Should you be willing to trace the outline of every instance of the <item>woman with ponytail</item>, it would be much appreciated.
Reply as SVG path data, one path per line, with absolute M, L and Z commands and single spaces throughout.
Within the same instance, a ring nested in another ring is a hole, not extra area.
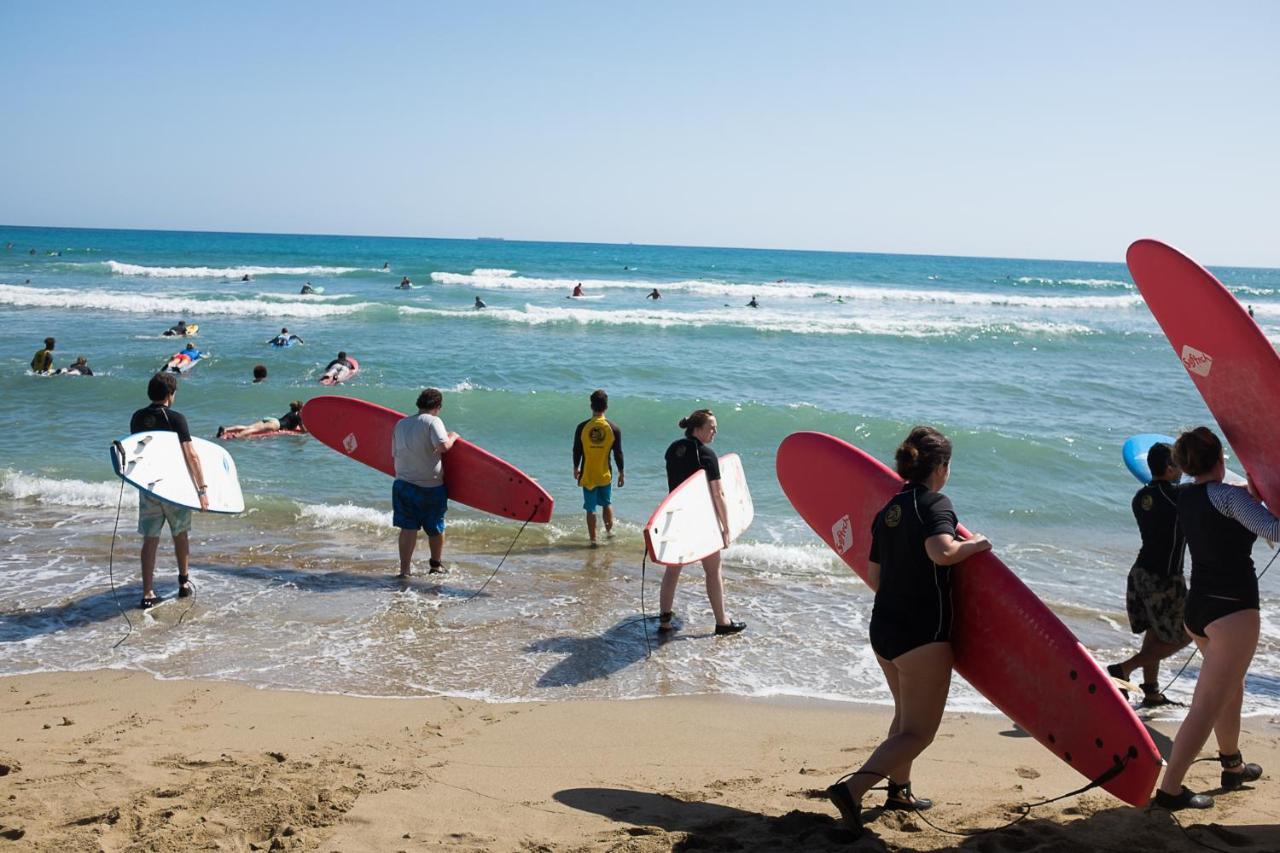
M 1185 626 L 1203 658 L 1191 705 L 1176 735 L 1163 779 L 1155 795 L 1155 805 L 1172 810 L 1212 807 L 1213 797 L 1191 792 L 1181 782 L 1212 730 L 1216 734 L 1223 790 L 1235 790 L 1263 775 L 1260 765 L 1244 762 L 1239 747 L 1244 680 L 1260 636 L 1260 603 L 1258 582 L 1251 555 L 1257 536 L 1280 540 L 1280 520 L 1258 501 L 1251 482 L 1247 488 L 1223 484 L 1225 469 L 1222 443 L 1211 430 L 1203 426 L 1180 434 L 1174 447 L 1174 460 L 1195 481 L 1179 492 L 1177 514 L 1191 554 L 1192 567 L 1185 611 Z
M 873 520 L 867 582 L 875 592 L 869 639 L 894 699 L 895 711 L 888 736 L 861 767 L 828 788 L 826 793 L 840 812 L 848 830 L 861 833 L 861 798 L 882 778 L 889 783 L 885 810 L 925 810 L 933 802 L 912 795 L 910 780 L 912 762 L 934 740 L 948 697 L 953 658 L 950 636 L 952 624 L 951 567 L 992 547 L 986 538 L 976 534 L 965 540 L 957 539 L 957 517 L 949 499 L 939 492 L 950 476 L 951 442 L 929 426 L 916 426 L 896 451 L 896 470 L 905 482 L 902 488 Z
M 673 490 L 700 469 L 705 471 L 723 542 L 728 547 L 728 514 L 722 487 L 718 457 L 709 446 L 717 433 L 717 420 L 710 410 L 700 409 L 679 421 L 678 426 L 685 430 L 685 437 L 677 440 L 670 445 L 665 454 L 669 490 Z M 717 636 L 739 633 L 746 628 L 745 623 L 731 620 L 725 608 L 720 551 L 701 560 L 704 569 L 707 594 L 716 622 L 714 631 Z M 674 598 L 682 567 L 666 567 L 661 586 L 659 632 L 675 631 L 674 614 Z

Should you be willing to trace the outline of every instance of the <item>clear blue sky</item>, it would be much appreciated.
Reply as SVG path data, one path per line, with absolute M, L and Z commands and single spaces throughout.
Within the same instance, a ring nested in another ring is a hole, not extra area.
M 1 2 L 0 223 L 19 224 L 634 242 L 1119 260 L 1132 238 L 1158 236 L 1211 263 L 1280 266 L 1280 3 L 860 3 L 536 3 L 34 2 Z

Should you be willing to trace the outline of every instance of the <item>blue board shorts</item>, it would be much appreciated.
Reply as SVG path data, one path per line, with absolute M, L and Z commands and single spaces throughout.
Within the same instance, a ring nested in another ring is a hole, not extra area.
M 159 538 L 164 526 L 168 522 L 172 536 L 177 537 L 191 528 L 191 509 L 157 499 L 140 491 L 139 496 L 138 533 L 145 538 Z
M 393 510 L 393 525 L 398 528 L 415 530 L 422 529 L 429 536 L 439 536 L 446 530 L 444 517 L 447 509 L 447 491 L 445 486 L 424 487 L 398 479 L 394 481 L 392 498 Z
M 598 507 L 607 507 L 611 505 L 611 483 L 593 488 L 582 488 L 583 495 L 584 508 L 587 513 L 594 513 Z

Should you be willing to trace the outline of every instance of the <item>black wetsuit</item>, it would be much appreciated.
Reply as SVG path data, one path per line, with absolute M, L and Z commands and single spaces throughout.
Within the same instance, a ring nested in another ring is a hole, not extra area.
M 935 565 L 925 550 L 925 541 L 936 534 L 956 535 L 957 519 L 950 500 L 943 494 L 929 491 L 923 483 L 910 483 L 890 501 L 874 518 L 869 559 L 881 566 L 879 589 L 875 596 L 870 626 L 870 641 L 873 649 L 881 658 L 892 660 L 909 651 L 929 643 L 950 641 L 953 618 L 951 595 L 951 567 Z
M 1178 521 L 1178 496 L 1182 487 L 1166 481 L 1155 480 L 1137 491 L 1131 503 L 1131 507 L 1141 535 L 1142 545 L 1135 563 L 1154 577 L 1171 578 L 1182 574 L 1186 541 Z
M 1194 634 L 1205 637 L 1205 628 L 1215 620 L 1242 610 L 1260 608 L 1259 589 L 1252 559 L 1252 550 L 1257 536 L 1238 521 L 1223 514 L 1212 503 L 1208 490 L 1211 483 L 1188 485 L 1181 490 L 1178 501 L 1178 517 L 1191 552 L 1192 564 L 1189 592 L 1185 612 L 1186 627 Z
M 192 440 L 186 417 L 160 403 L 154 402 L 146 407 L 138 410 L 132 415 L 130 426 L 130 434 L 148 431 L 172 431 L 177 433 L 180 443 L 186 443 Z
M 291 430 L 296 431 L 301 429 L 302 425 L 302 420 L 300 414 L 291 410 L 287 414 L 283 415 L 278 419 L 281 430 Z
M 715 481 L 721 478 L 717 454 L 712 449 L 695 437 L 689 436 L 677 440 L 670 445 L 665 454 L 669 490 L 673 490 L 700 469 L 706 471 L 707 481 Z
M 334 366 L 339 365 L 343 366 L 350 370 L 354 370 L 354 367 L 348 359 L 334 359 L 326 366 L 325 371 L 326 372 L 334 367 Z

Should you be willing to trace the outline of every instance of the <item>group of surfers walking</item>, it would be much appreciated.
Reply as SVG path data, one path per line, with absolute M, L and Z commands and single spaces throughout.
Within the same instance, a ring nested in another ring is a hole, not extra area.
M 1143 544 L 1129 577 L 1127 600 L 1132 630 L 1145 636 L 1140 653 L 1107 669 L 1123 679 L 1136 668 L 1144 668 L 1144 705 L 1163 704 L 1155 674 L 1160 660 L 1194 641 L 1203 659 L 1190 707 L 1178 733 L 1153 802 L 1164 809 L 1210 808 L 1214 799 L 1187 789 L 1182 780 L 1212 731 L 1216 735 L 1223 790 L 1233 790 L 1261 777 L 1263 768 L 1243 760 L 1239 743 L 1244 680 L 1260 636 L 1260 601 L 1251 550 L 1258 536 L 1280 542 L 1280 520 L 1261 503 L 1253 486 L 1226 485 L 1223 444 L 1208 427 L 1184 431 L 1172 446 L 1156 444 L 1147 457 L 1154 478 L 1132 501 Z M 915 426 L 897 448 L 894 461 L 904 486 L 873 518 L 867 580 L 875 594 L 868 638 L 895 702 L 889 734 L 861 766 L 825 790 L 849 830 L 862 833 L 861 801 L 881 779 L 888 782 L 887 810 L 921 811 L 933 804 L 911 790 L 911 764 L 932 742 L 941 723 L 953 671 L 951 581 L 966 559 L 992 547 L 982 534 L 961 538 L 955 509 L 943 490 L 951 475 L 952 443 L 932 426 Z M 400 577 L 410 577 L 420 530 L 428 536 L 430 573 L 442 572 L 448 497 L 442 463 L 459 436 L 442 422 L 443 392 L 428 387 L 417 397 L 417 411 L 395 424 L 392 446 L 396 478 L 392 487 L 393 525 L 398 528 Z M 608 394 L 598 389 L 589 398 L 591 415 L 573 429 L 573 475 L 581 490 L 591 544 L 599 538 L 597 510 L 603 511 L 604 536 L 612 536 L 614 464 L 619 488 L 626 484 L 621 428 L 607 416 Z M 719 426 L 712 411 L 700 408 L 678 422 L 685 434 L 670 444 L 664 457 L 671 490 L 698 471 L 705 471 L 725 547 L 728 543 L 728 517 L 714 442 Z M 145 608 L 158 600 L 152 588 L 156 548 L 162 525 L 169 522 L 179 562 L 179 596 L 189 594 L 187 534 L 191 512 L 142 495 L 139 511 Z M 148 389 L 151 405 L 135 413 L 130 430 L 171 429 L 177 432 L 204 508 L 204 483 L 184 417 L 170 409 L 178 386 L 171 374 L 153 376 Z M 739 633 L 747 626 L 730 618 L 725 603 L 719 551 L 701 561 L 717 636 Z M 659 631 L 679 630 L 673 605 L 681 568 L 667 568 L 661 586 Z M 1191 554 L 1190 585 L 1183 578 L 1183 548 Z M 1179 486 L 1183 474 L 1194 481 Z

